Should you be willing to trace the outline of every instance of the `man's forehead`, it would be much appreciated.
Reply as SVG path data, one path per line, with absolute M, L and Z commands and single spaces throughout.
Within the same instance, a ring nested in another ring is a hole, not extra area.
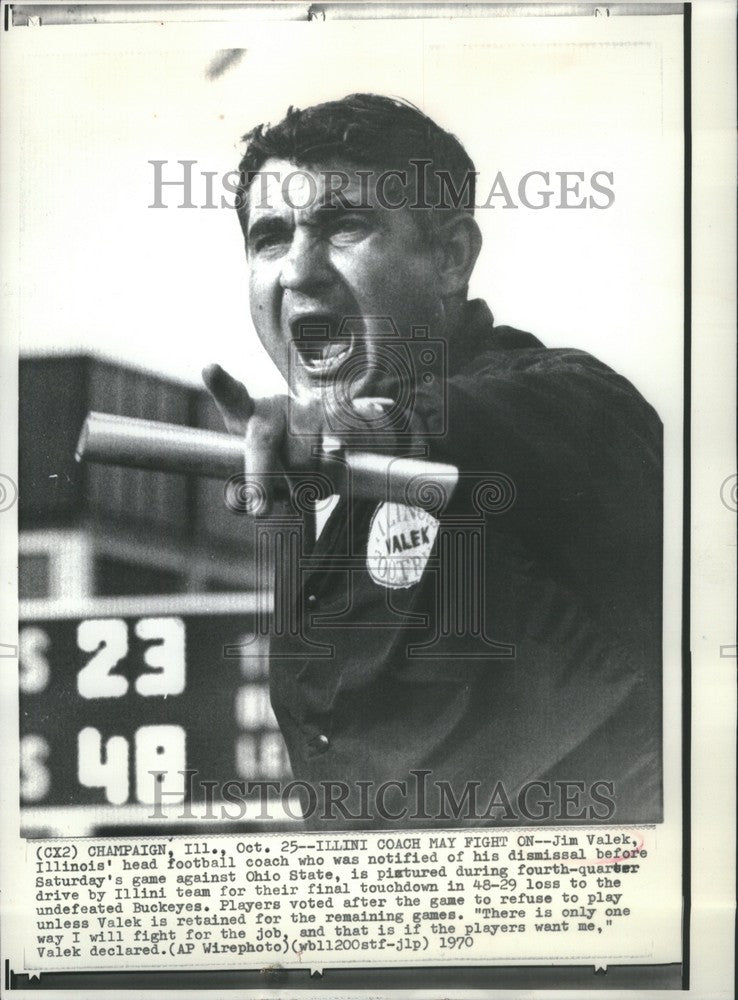
M 305 212 L 327 205 L 342 205 L 349 203 L 358 207 L 368 207 L 374 204 L 372 186 L 368 181 L 374 172 L 345 162 L 331 161 L 321 165 L 309 167 L 287 160 L 273 158 L 266 161 L 254 175 L 248 190 L 250 216 L 287 210 Z

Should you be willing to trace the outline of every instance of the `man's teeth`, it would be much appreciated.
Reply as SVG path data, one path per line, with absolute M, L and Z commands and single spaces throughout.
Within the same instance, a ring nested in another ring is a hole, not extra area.
M 348 356 L 351 346 L 347 346 L 341 349 L 336 353 L 331 351 L 330 346 L 324 355 L 318 358 L 312 357 L 306 359 L 305 363 L 308 368 L 315 371 L 320 371 L 335 365 Z

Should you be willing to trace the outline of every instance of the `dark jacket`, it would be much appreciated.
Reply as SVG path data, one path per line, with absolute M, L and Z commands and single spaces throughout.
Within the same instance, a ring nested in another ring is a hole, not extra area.
M 532 335 L 494 324 L 485 304 L 473 302 L 451 350 L 444 394 L 421 388 L 415 401 L 416 419 L 429 435 L 430 458 L 453 463 L 461 470 L 460 486 L 444 509 L 384 508 L 374 503 L 340 501 L 311 553 L 301 554 L 294 616 L 299 632 L 274 637 L 271 649 L 271 697 L 297 779 L 316 786 L 318 807 L 306 797 L 311 826 L 333 827 L 555 822 L 643 823 L 661 820 L 661 664 L 662 440 L 660 419 L 629 382 L 589 355 L 576 349 L 547 349 Z M 320 818 L 327 781 L 350 783 L 348 798 L 334 786 L 333 820 Z M 388 786 L 377 801 L 377 788 L 388 780 L 407 784 Z

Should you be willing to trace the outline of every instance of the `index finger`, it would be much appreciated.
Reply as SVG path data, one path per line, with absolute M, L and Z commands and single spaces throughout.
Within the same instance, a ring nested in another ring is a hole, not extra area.
M 248 422 L 254 411 L 254 404 L 245 386 L 239 381 L 234 378 L 218 364 L 212 364 L 204 368 L 202 372 L 203 381 L 223 418 L 227 430 L 234 434 L 245 434 Z
M 253 500 L 250 504 L 250 513 L 256 517 L 265 517 L 270 511 L 273 503 L 275 481 L 284 471 L 283 455 L 286 423 L 285 414 L 277 407 L 264 400 L 257 406 L 248 422 L 246 430 L 244 464 L 248 488 Z

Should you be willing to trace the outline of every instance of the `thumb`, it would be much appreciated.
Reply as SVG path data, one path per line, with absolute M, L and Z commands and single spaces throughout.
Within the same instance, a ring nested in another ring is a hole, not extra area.
M 254 404 L 245 386 L 239 381 L 235 379 L 218 364 L 212 364 L 204 368 L 202 372 L 203 381 L 215 403 L 224 421 L 226 428 L 230 433 L 240 435 L 245 434 L 249 419 L 254 411 Z

